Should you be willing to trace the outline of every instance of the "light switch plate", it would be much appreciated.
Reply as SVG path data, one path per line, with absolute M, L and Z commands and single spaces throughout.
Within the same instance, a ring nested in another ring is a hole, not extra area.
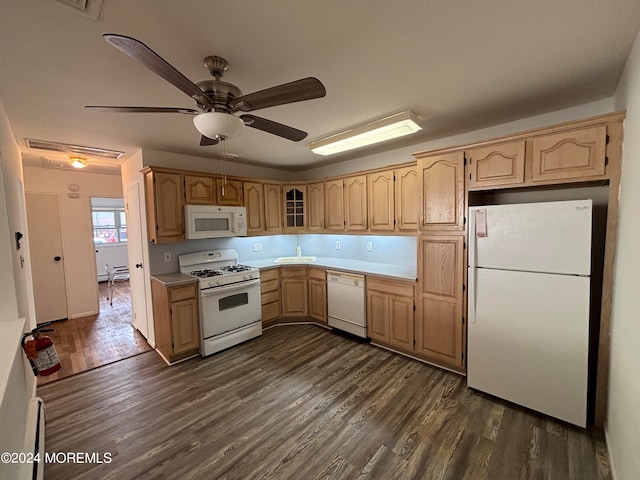
M 366 243 L 366 248 L 367 252 L 372 252 L 373 250 L 373 243 L 369 241 L 369 242 Z
M 171 252 L 165 252 L 164 255 L 164 261 L 166 262 L 170 262 L 172 258 L 172 256 Z

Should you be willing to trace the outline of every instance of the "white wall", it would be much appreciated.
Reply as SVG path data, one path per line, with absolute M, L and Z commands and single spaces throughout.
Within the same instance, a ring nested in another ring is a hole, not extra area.
M 24 331 L 29 331 L 35 327 L 35 306 L 32 293 L 28 244 L 28 234 L 24 209 L 24 195 L 21 187 L 23 180 L 21 156 L 2 103 L 0 101 L 0 333 L 0 351 L 5 352 L 12 360 L 0 362 L 0 381 L 8 388 L 0 387 L 0 443 L 2 451 L 22 451 L 25 435 L 28 402 L 35 394 L 36 382 L 19 345 L 19 339 L 14 336 L 9 337 L 4 334 L 10 323 L 16 322 L 18 317 L 25 317 Z M 15 478 L 20 465 L 0 463 L 0 478 Z M 22 248 L 18 251 L 15 247 L 14 234 L 17 230 L 23 233 Z
M 638 407 L 640 396 L 640 282 L 639 272 L 640 228 L 637 212 L 640 187 L 640 37 L 639 33 L 628 59 L 615 96 L 616 108 L 627 110 L 625 125 L 620 195 L 618 241 L 614 271 L 614 288 L 613 292 L 608 410 L 605 429 L 616 480 L 630 480 L 640 478 L 640 411 Z
M 120 176 L 68 170 L 59 170 L 47 168 L 24 167 L 25 191 L 31 193 L 47 193 L 57 195 L 59 200 L 63 253 L 65 265 L 65 277 L 67 292 L 68 318 L 76 318 L 98 313 L 99 304 L 91 212 L 90 197 L 94 196 L 105 197 L 123 197 Z M 79 198 L 70 198 L 68 187 L 71 183 L 80 185 Z M 28 221 L 37 221 L 37 219 L 28 219 Z
M 432 140 L 377 154 L 366 155 L 332 164 L 299 172 L 294 178 L 307 180 L 342 175 L 359 171 L 414 161 L 413 152 L 443 148 L 478 141 L 494 138 L 536 128 L 611 112 L 615 110 L 613 96 L 604 99 L 573 107 L 522 119 L 462 134 Z
M 222 174 L 222 161 L 216 158 L 210 158 L 172 153 L 148 149 L 143 149 L 142 154 L 143 164 L 146 166 L 158 166 L 170 168 L 189 170 L 218 174 Z M 296 174 L 288 171 L 267 167 L 243 164 L 232 160 L 226 160 L 224 169 L 227 175 L 250 177 L 261 179 L 282 180 L 282 181 L 293 180 L 297 178 Z M 214 151 L 212 157 L 219 152 Z

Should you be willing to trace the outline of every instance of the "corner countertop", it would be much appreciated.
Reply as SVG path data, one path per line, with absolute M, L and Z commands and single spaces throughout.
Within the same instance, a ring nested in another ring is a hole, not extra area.
M 152 274 L 151 279 L 156 281 L 162 284 L 166 287 L 170 287 L 182 285 L 192 283 L 196 283 L 197 279 L 192 276 L 178 272 L 165 274 L 153 275 Z
M 373 275 L 405 280 L 416 281 L 416 266 L 410 266 L 390 264 L 331 257 L 316 257 L 316 262 L 307 262 L 285 263 L 279 264 L 274 262 L 276 257 L 267 259 L 239 261 L 239 263 L 262 269 L 283 266 L 301 265 L 314 266 L 356 273 Z

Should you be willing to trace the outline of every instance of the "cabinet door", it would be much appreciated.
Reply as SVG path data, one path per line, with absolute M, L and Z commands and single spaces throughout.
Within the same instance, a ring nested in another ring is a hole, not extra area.
M 282 317 L 289 317 L 308 316 L 308 308 L 307 289 L 308 283 L 306 278 L 284 278 L 281 280 L 282 288 L 282 302 L 281 306 L 282 312 Z
M 325 206 L 325 228 L 331 230 L 342 231 L 345 227 L 344 222 L 343 179 L 324 182 Z
M 389 337 L 389 344 L 411 351 L 414 349 L 414 302 L 412 298 L 393 295 L 389 295 L 388 299 L 389 305 L 389 316 L 390 320 Z
M 386 171 L 367 175 L 368 203 L 368 209 L 369 227 L 371 230 L 384 231 L 390 231 L 394 230 L 395 217 L 394 198 L 394 171 Z
M 402 231 L 412 230 L 415 231 L 418 229 L 418 212 L 420 203 L 418 196 L 418 176 L 416 167 L 408 167 L 396 170 L 395 177 L 395 207 L 396 229 Z
M 236 206 L 243 206 L 244 202 L 242 186 L 242 182 L 234 180 L 227 180 L 225 185 L 224 179 L 216 179 L 216 201 L 217 205 Z
M 532 142 L 532 181 L 568 179 L 605 175 L 606 131 L 606 126 L 599 126 L 534 138 Z
M 319 231 L 324 229 L 324 183 L 313 183 L 308 185 L 307 190 L 307 208 L 308 230 L 311 231 Z
M 185 204 L 197 204 L 214 205 L 216 201 L 216 197 L 214 183 L 214 179 L 211 177 L 206 177 L 186 175 L 184 180 L 185 190 Z
M 264 233 L 264 220 L 263 187 L 261 183 L 251 182 L 244 182 L 243 187 L 246 210 L 247 232 L 248 234 Z
M 327 305 L 326 282 L 321 280 L 313 279 L 309 279 L 309 316 L 323 323 L 327 323 Z
M 265 183 L 263 184 L 264 198 L 264 209 L 265 231 L 271 233 L 280 233 L 282 230 L 282 214 L 281 191 L 281 185 Z
M 306 185 L 294 185 L 283 187 L 284 217 L 284 231 L 297 231 L 304 230 L 306 226 Z
M 157 237 L 180 237 L 184 235 L 183 215 L 183 199 L 182 180 L 181 175 L 161 172 L 155 172 L 154 177 L 155 211 L 156 233 Z
M 462 316 L 464 261 L 464 235 L 424 235 L 419 238 L 418 259 L 418 284 L 416 326 L 416 353 L 430 360 L 463 370 L 462 350 L 464 342 L 464 333 Z
M 448 301 L 462 302 L 462 287 L 464 270 L 463 257 L 464 236 L 460 235 L 422 235 L 419 240 L 418 265 L 419 289 L 420 294 Z
M 389 327 L 390 322 L 389 315 L 389 295 L 381 292 L 373 291 L 367 291 L 367 325 L 368 335 L 371 339 L 380 341 L 385 343 L 389 343 L 390 336 Z
M 344 193 L 345 215 L 345 226 L 346 230 L 357 231 L 367 230 L 367 200 L 366 175 L 344 178 Z
M 464 230 L 464 157 L 462 152 L 418 159 L 417 163 L 421 212 L 420 230 Z
M 442 301 L 424 297 L 419 302 L 418 315 L 419 319 L 416 323 L 416 347 L 415 352 L 436 362 L 460 368 L 464 365 L 462 355 L 463 337 L 461 304 Z
M 505 185 L 515 184 L 516 185 L 524 182 L 525 159 L 525 141 L 520 141 L 493 145 L 485 147 L 477 148 L 465 152 L 468 161 L 469 179 L 469 187 Z
M 197 298 L 175 302 L 170 304 L 171 318 L 172 344 L 172 352 L 175 355 L 191 350 L 197 349 L 199 345 L 198 308 Z

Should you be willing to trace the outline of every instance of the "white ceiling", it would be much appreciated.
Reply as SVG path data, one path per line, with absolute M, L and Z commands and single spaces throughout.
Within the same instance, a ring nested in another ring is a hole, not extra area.
M 61 155 L 25 148 L 24 137 L 126 151 L 125 159 L 140 147 L 199 156 L 217 156 L 219 147 L 201 147 L 190 116 L 175 114 L 112 114 L 84 111 L 83 105 L 168 106 L 194 108 L 191 98 L 102 40 L 102 33 L 119 33 L 140 39 L 195 83 L 209 77 L 201 61 L 207 54 L 225 57 L 232 65 L 224 79 L 248 93 L 308 76 L 318 77 L 328 90 L 325 98 L 260 110 L 255 114 L 310 132 L 306 140 L 295 143 L 248 127 L 240 136 L 227 142 L 227 151 L 239 154 L 242 161 L 298 170 L 410 143 L 416 143 L 612 96 L 640 23 L 639 0 L 481 0 L 471 1 L 411 0 L 215 0 L 104 0 L 99 18 L 95 20 L 64 4 L 81 0 L 3 0 L 0 21 L 0 97 L 27 162 L 40 162 L 43 155 L 53 159 Z M 423 131 L 409 139 L 340 156 L 321 157 L 309 152 L 308 142 L 410 108 L 422 118 Z M 89 160 L 98 164 L 110 161 Z

